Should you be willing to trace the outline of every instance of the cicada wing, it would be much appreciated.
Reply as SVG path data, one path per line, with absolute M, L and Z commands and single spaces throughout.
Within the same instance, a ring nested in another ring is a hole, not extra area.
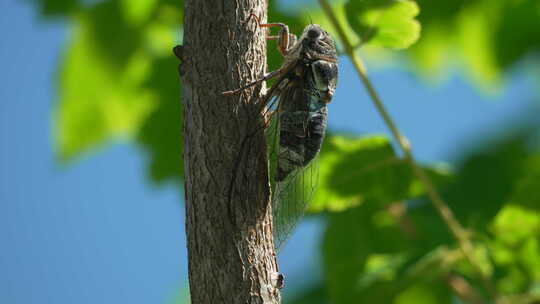
M 281 247 L 292 233 L 301 219 L 305 212 L 308 204 L 312 198 L 317 187 L 319 174 L 319 169 L 318 156 L 306 166 L 299 168 L 290 173 L 283 181 L 275 182 L 274 187 L 272 201 L 273 214 L 274 242 L 277 249 Z
M 307 93 L 302 79 L 291 77 L 282 87 L 278 96 L 279 104 L 274 120 L 267 131 L 271 148 L 269 153 L 272 190 L 273 225 L 274 233 L 274 243 L 278 249 L 290 235 L 305 212 L 307 206 L 313 195 L 318 183 L 318 164 L 317 157 L 326 127 L 326 112 L 314 113 L 309 111 L 310 97 Z

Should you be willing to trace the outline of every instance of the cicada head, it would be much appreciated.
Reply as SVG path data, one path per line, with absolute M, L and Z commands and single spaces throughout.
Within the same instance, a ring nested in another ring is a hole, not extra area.
M 304 30 L 299 41 L 301 44 L 302 52 L 307 58 L 315 60 L 322 59 L 332 60 L 337 60 L 337 53 L 335 43 L 331 37 L 320 25 L 316 24 L 309 24 Z

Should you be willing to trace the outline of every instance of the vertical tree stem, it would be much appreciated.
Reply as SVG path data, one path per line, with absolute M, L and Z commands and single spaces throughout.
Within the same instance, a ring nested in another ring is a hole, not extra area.
M 240 0 L 217 1 L 185 0 L 184 45 L 181 52 L 177 52 L 183 61 L 184 141 L 186 216 L 186 226 L 191 304 L 229 304 L 233 303 L 278 304 L 280 300 L 279 286 L 274 283 L 277 266 L 272 234 L 271 208 L 265 136 L 263 132 L 252 132 L 257 129 L 262 130 L 262 121 L 257 101 L 262 95 L 262 86 L 254 86 L 235 96 L 223 96 L 222 92 L 244 85 L 262 77 L 266 68 L 266 43 L 263 31 L 255 30 L 255 25 L 242 22 L 253 12 L 266 21 L 267 5 L 266 0 Z
M 452 235 L 457 241 L 464 256 L 474 268 L 480 277 L 486 289 L 490 292 L 493 297 L 497 296 L 490 280 L 482 270 L 474 255 L 472 243 L 467 232 L 461 225 L 456 218 L 446 202 L 444 201 L 429 177 L 415 159 L 409 142 L 401 133 L 377 93 L 368 76 L 364 65 L 361 59 L 354 50 L 353 45 L 344 30 L 327 0 L 319 0 L 321 6 L 336 30 L 345 49 L 345 52 L 350 59 L 369 95 L 374 105 L 397 142 L 406 159 L 412 168 L 414 173 L 426 189 L 427 194 L 436 209 L 448 227 Z

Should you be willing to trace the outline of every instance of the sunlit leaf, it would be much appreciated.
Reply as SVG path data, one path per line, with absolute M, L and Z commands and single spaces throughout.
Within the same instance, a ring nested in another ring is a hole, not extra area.
M 347 19 L 360 38 L 362 42 L 389 48 L 400 49 L 408 47 L 418 40 L 420 36 L 420 24 L 415 18 L 419 12 L 419 7 L 415 2 L 407 0 L 349 0 L 346 5 L 346 11 Z
M 357 205 L 367 199 L 378 198 L 385 201 L 392 201 L 402 197 L 401 193 L 407 188 L 411 180 L 411 171 L 403 161 L 397 158 L 389 141 L 384 137 L 368 137 L 359 139 L 335 136 L 327 138 L 320 159 L 320 176 L 319 187 L 315 199 L 310 208 L 314 210 L 322 209 L 339 210 Z
M 424 195 L 423 185 L 417 181 L 408 163 L 396 155 L 390 142 L 385 136 L 372 136 L 359 138 L 338 136 L 329 136 L 325 141 L 320 158 L 319 186 L 314 199 L 310 206 L 310 210 L 314 212 L 324 210 L 337 211 L 356 206 L 365 201 L 376 202 L 383 205 Z M 444 182 L 448 173 L 443 170 L 429 169 L 428 173 L 439 182 Z
M 488 15 L 481 5 L 480 7 L 473 7 L 462 11 L 457 20 L 459 25 L 458 30 L 458 46 L 462 49 L 463 58 L 466 62 L 472 75 L 480 84 L 487 85 L 499 82 L 500 72 L 499 67 L 495 57 L 493 42 L 495 33 L 494 32 Z
M 416 64 L 426 69 L 432 74 L 458 63 L 471 75 L 475 83 L 490 91 L 500 89 L 500 84 L 503 77 L 502 73 L 512 68 L 516 64 L 534 54 L 538 54 L 540 43 L 540 33 L 537 29 L 540 25 L 540 11 L 536 0 L 513 1 L 509 0 L 493 1 L 471 0 L 441 1 L 417 0 L 422 10 L 418 18 L 422 25 L 422 38 L 410 50 Z
M 393 303 L 398 304 L 448 304 L 453 303 L 451 293 L 444 281 L 439 282 L 421 283 L 413 285 L 402 292 L 398 295 Z
M 518 206 L 512 205 L 508 205 L 500 211 L 494 219 L 492 227 L 493 234 L 496 234 L 498 239 L 511 246 L 516 245 L 530 237 L 540 235 L 540 213 Z
M 141 88 L 150 67 L 150 62 L 144 53 L 133 51 L 121 63 L 113 64 L 104 56 L 96 38 L 93 24 L 94 20 L 85 15 L 81 15 L 72 42 L 66 55 L 61 74 L 60 91 L 60 101 L 57 119 L 57 139 L 59 144 L 60 155 L 66 159 L 113 138 L 128 138 L 134 135 L 155 104 L 155 98 L 151 92 Z
M 534 128 L 526 129 L 484 142 L 468 156 L 456 174 L 456 183 L 446 189 L 445 197 L 461 223 L 474 228 L 477 234 L 484 236 L 475 245 L 474 253 L 484 273 L 493 278 L 500 292 L 512 294 L 526 293 L 533 282 L 539 281 L 540 273 L 537 269 L 540 262 L 539 239 L 540 231 L 540 213 L 537 202 L 540 195 L 539 163 L 538 147 L 531 144 L 531 138 L 534 138 Z M 467 263 L 462 263 L 455 271 L 474 277 L 476 271 Z
M 124 0 L 120 0 L 122 10 L 127 21 L 132 24 L 137 25 L 147 21 L 157 4 L 159 0 L 146 0 L 142 1 Z

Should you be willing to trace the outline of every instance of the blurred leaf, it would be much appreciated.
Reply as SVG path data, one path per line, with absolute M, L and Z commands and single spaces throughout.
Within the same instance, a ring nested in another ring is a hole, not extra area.
M 428 75 L 430 79 L 439 74 L 440 74 L 452 64 L 453 55 L 448 50 L 450 37 L 454 37 L 445 26 L 441 26 L 437 24 L 433 24 L 430 26 L 426 26 L 422 22 L 422 35 L 421 39 L 411 47 L 408 51 L 419 72 L 423 74 Z
M 445 189 L 444 195 L 460 222 L 476 231 L 475 254 L 485 272 L 495 281 L 499 292 L 516 295 L 527 292 L 532 285 L 540 280 L 540 249 L 538 245 L 540 241 L 540 207 L 537 202 L 540 195 L 540 151 L 537 146 L 531 145 L 536 133 L 536 125 L 502 136 L 498 133 L 493 140 L 485 140 L 464 159 L 457 172 L 455 182 Z M 422 233 L 430 234 L 434 227 L 433 223 L 425 222 L 426 217 L 416 218 L 417 210 L 412 210 L 411 215 L 416 225 Z M 468 263 L 461 263 L 455 270 L 468 277 L 475 278 L 475 273 Z M 439 236 L 433 235 L 428 238 L 433 240 Z
M 524 160 L 523 165 L 525 169 L 525 173 L 516 183 L 511 198 L 508 200 L 512 203 L 517 204 L 521 206 L 538 211 L 540 210 L 540 151 L 533 152 Z
M 403 197 L 402 193 L 410 183 L 411 173 L 407 166 L 395 156 L 393 149 L 387 138 L 381 136 L 361 138 L 357 139 L 338 136 L 327 137 L 320 159 L 320 170 L 319 187 L 314 200 L 310 207 L 313 210 L 327 209 L 332 210 L 340 210 L 357 205 L 364 200 L 376 198 L 386 202 L 391 202 Z M 402 178 L 394 178 L 394 174 Z
M 416 284 L 408 288 L 404 291 L 398 295 L 393 303 L 398 304 L 448 304 L 453 303 L 451 293 L 448 287 L 447 287 L 442 280 L 441 282 L 437 282 L 423 283 Z
M 150 88 L 157 93 L 159 102 L 154 110 L 147 118 L 142 126 L 138 139 L 139 143 L 150 153 L 150 175 L 154 181 L 163 181 L 170 178 L 180 181 L 183 177 L 183 136 L 182 132 L 183 116 L 182 104 L 179 96 L 181 96 L 181 89 L 177 70 L 178 60 L 171 56 L 158 60 L 152 64 L 152 70 L 148 81 L 143 86 Z
M 75 11 L 80 5 L 79 0 L 30 0 L 37 5 L 41 15 L 45 17 L 63 17 Z
M 512 205 L 508 205 L 500 211 L 494 219 L 492 227 L 492 232 L 496 235 L 499 240 L 510 246 L 513 246 L 523 242 L 530 237 L 540 235 L 540 214 L 531 210 L 526 209 L 519 206 Z
M 540 31 L 538 30 L 540 26 L 540 3 L 536 0 L 523 0 L 519 1 L 502 1 L 499 10 L 500 14 L 498 17 L 500 22 L 493 38 L 494 42 L 495 58 L 496 56 L 499 65 L 504 69 L 511 67 L 516 62 L 534 53 L 538 54 L 540 50 Z
M 152 23 L 146 28 L 145 33 L 145 40 L 147 44 L 147 48 L 155 55 L 161 57 L 171 56 L 171 46 L 175 45 L 178 40 L 174 36 L 170 25 L 159 23 Z
M 328 303 L 327 296 L 324 285 L 320 284 L 315 284 L 317 285 L 313 286 L 306 290 L 301 290 L 300 294 L 296 295 L 290 299 L 286 298 L 284 303 L 295 304 L 323 304 Z
M 350 209 L 340 213 L 331 213 L 329 217 L 329 224 L 324 236 L 323 248 L 325 273 L 330 303 L 393 303 L 397 300 L 407 303 L 413 299 L 411 288 L 421 288 L 426 284 L 433 286 L 439 286 L 443 284 L 440 280 L 442 274 L 446 273 L 448 264 L 442 262 L 445 258 L 448 252 L 440 249 L 429 254 L 426 248 L 417 247 L 411 237 L 407 235 L 398 222 L 390 223 L 380 221 L 380 212 L 386 212 L 375 204 L 366 203 L 358 207 Z M 427 302 L 428 299 L 437 298 L 440 303 L 450 303 L 450 293 L 441 287 L 430 292 L 425 291 L 419 299 Z
M 440 246 L 448 246 L 450 247 L 455 245 L 455 241 L 448 228 L 432 204 L 426 200 L 422 200 L 422 201 L 411 203 L 411 207 L 406 211 L 414 228 L 413 233 L 414 239 L 416 243 L 415 246 L 419 248 L 425 248 L 425 250 L 432 250 Z
M 376 202 L 383 205 L 423 195 L 423 186 L 416 180 L 408 163 L 396 156 L 391 144 L 387 138 L 382 136 L 374 136 L 357 138 L 338 136 L 329 136 L 325 140 L 320 159 L 319 185 L 314 199 L 310 206 L 310 211 L 315 212 L 323 210 L 337 211 L 356 206 L 365 201 Z M 441 170 L 430 169 L 428 173 L 440 183 L 446 182 L 448 172 Z
M 413 60 L 425 71 L 432 72 L 440 72 L 454 63 L 461 61 L 476 83 L 487 89 L 496 89 L 502 78 L 502 73 L 510 69 L 518 62 L 531 56 L 538 55 L 540 50 L 540 11 L 537 0 L 503 0 L 499 1 L 473 0 L 439 1 L 417 0 L 422 10 L 418 18 L 422 25 L 422 37 L 410 50 Z
M 128 22 L 132 24 L 137 25 L 142 23 L 148 20 L 150 16 L 157 4 L 158 0 L 133 1 L 133 0 L 120 0 L 121 7 L 125 17 Z
M 498 134 L 495 139 L 480 143 L 478 148 L 462 161 L 457 172 L 455 181 L 447 187 L 444 194 L 447 201 L 461 223 L 468 227 L 480 230 L 484 230 L 505 203 L 510 202 L 521 180 L 528 177 L 528 173 L 532 168 L 527 165 L 531 152 L 528 145 L 530 129 L 502 137 Z
M 463 58 L 470 70 L 471 74 L 478 83 L 485 84 L 490 84 L 497 83 L 500 79 L 500 68 L 495 57 L 493 46 L 493 24 L 490 19 L 489 9 L 494 7 L 485 7 L 485 5 L 479 5 L 462 10 L 461 14 L 457 18 L 458 26 L 457 30 L 458 36 L 458 45 L 465 56 Z
M 407 48 L 418 40 L 420 36 L 420 24 L 415 18 L 419 12 L 419 7 L 415 2 L 407 0 L 349 0 L 346 5 L 346 13 L 347 19 L 362 41 L 369 44 L 397 49 Z
M 100 58 L 105 63 L 112 68 L 121 70 L 126 68 L 131 57 L 137 52 L 146 55 L 143 48 L 144 44 L 144 33 L 142 29 L 127 22 L 124 17 L 124 13 L 119 1 L 105 1 L 99 3 L 80 14 L 77 18 L 84 19 L 86 31 L 82 34 L 87 35 L 94 45 L 93 49 Z M 75 33 L 75 38 L 80 34 Z
M 361 285 L 360 279 L 365 270 L 367 261 L 372 253 L 383 254 L 390 254 L 399 253 L 406 248 L 406 244 L 397 226 L 391 226 L 379 227 L 374 221 L 373 216 L 376 210 L 370 204 L 364 204 L 358 207 L 339 213 L 332 213 L 329 219 L 329 223 L 324 236 L 323 244 L 324 270 L 329 295 L 331 303 L 370 303 L 375 300 L 380 303 L 391 303 L 390 299 L 397 293 L 383 283 L 382 281 L 376 290 L 377 282 L 372 282 L 369 286 Z M 368 294 L 366 290 L 372 290 Z
M 540 211 L 530 209 L 518 205 L 508 204 L 498 213 L 490 227 L 494 237 L 490 245 L 494 261 L 497 268 L 496 278 L 499 289 L 507 293 L 520 293 L 527 292 L 528 288 L 535 282 L 540 282 Z
M 451 21 L 464 9 L 470 6 L 473 6 L 479 3 L 484 3 L 487 5 L 491 4 L 487 1 L 483 0 L 461 0 L 447 1 L 441 2 L 429 0 L 415 0 L 420 6 L 422 8 L 418 18 L 422 24 L 426 23 L 431 25 L 436 22 L 446 23 Z
M 143 52 L 125 49 L 125 43 L 116 44 L 112 41 L 108 42 L 111 51 L 104 53 L 104 49 L 100 49 L 101 41 L 97 37 L 95 22 L 104 22 L 112 28 L 116 21 L 110 9 L 100 7 L 93 10 L 89 15 L 83 14 L 79 15 L 73 40 L 64 61 L 61 74 L 60 91 L 60 105 L 57 122 L 57 138 L 62 158 L 70 158 L 111 138 L 128 138 L 135 133 L 155 104 L 155 98 L 151 92 L 141 88 L 150 67 L 150 62 Z M 107 59 L 116 45 L 121 45 L 122 60 L 120 62 Z
M 130 139 L 135 137 L 149 152 L 150 169 L 149 174 L 155 181 L 163 181 L 168 178 L 181 179 L 183 175 L 182 150 L 182 110 L 179 97 L 181 92 L 177 72 L 178 61 L 173 57 L 170 49 L 173 44 L 173 26 L 177 26 L 178 11 L 170 6 L 159 9 L 155 20 L 147 24 L 144 29 L 134 27 L 126 22 L 122 17 L 129 5 L 144 9 L 150 15 L 151 7 L 142 8 L 135 4 L 119 3 L 115 1 L 101 3 L 78 15 L 77 26 L 72 44 L 69 49 L 63 68 L 57 130 L 61 157 L 69 158 L 102 144 L 111 139 L 125 138 Z
M 360 277 L 358 282 L 360 286 L 369 286 L 377 281 L 386 281 L 395 280 L 398 274 L 397 271 L 399 267 L 403 266 L 407 259 L 405 255 L 395 254 L 380 254 L 374 253 L 367 258 L 365 265 L 365 270 L 364 274 Z

